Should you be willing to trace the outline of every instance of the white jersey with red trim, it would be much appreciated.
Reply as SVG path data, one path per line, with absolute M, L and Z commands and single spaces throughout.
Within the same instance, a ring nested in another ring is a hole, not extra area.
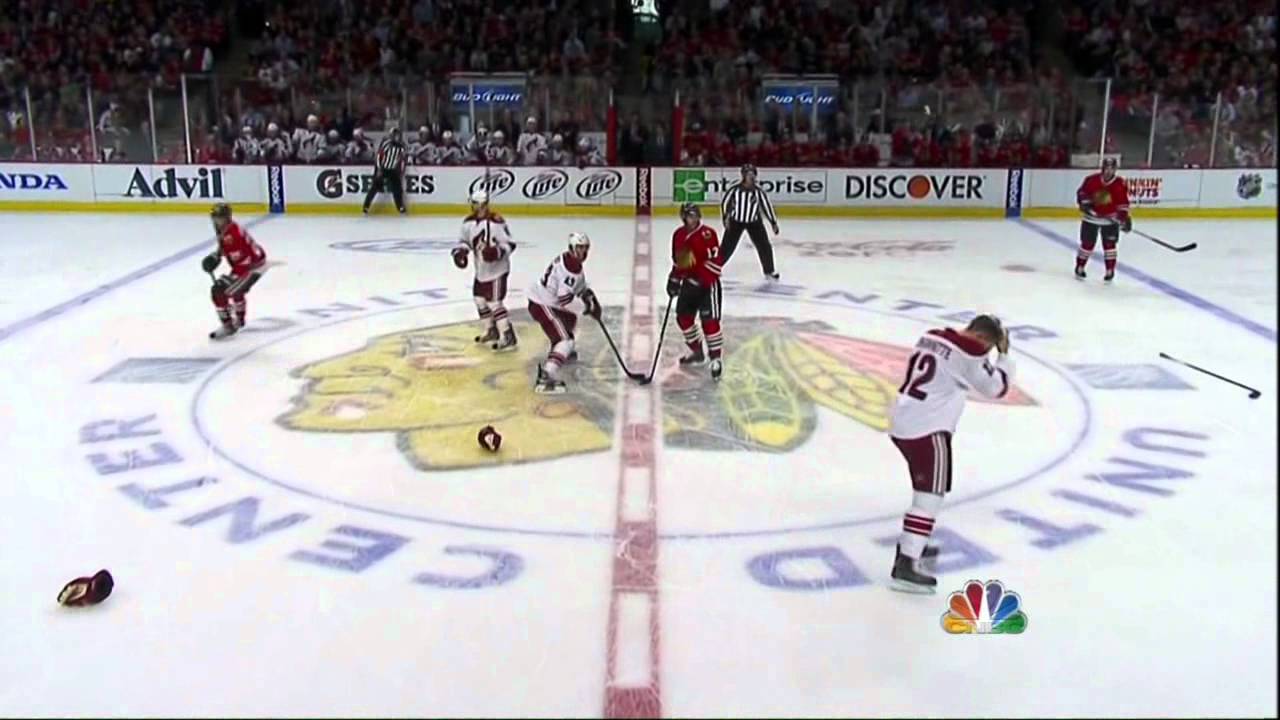
M 999 354 L 993 366 L 979 342 L 950 328 L 929 330 L 919 339 L 910 358 L 906 375 L 891 413 L 889 434 L 894 438 L 913 439 L 944 431 L 954 433 L 971 389 L 988 398 L 1001 398 L 1008 392 L 1013 378 L 1013 361 L 1005 354 Z
M 534 283 L 528 291 L 528 298 L 544 306 L 566 310 L 573 300 L 588 289 L 582 263 L 566 251 L 555 258 L 547 268 L 539 280 Z
M 476 280 L 482 282 L 495 280 L 510 273 L 510 256 L 515 248 L 506 222 L 500 215 L 490 212 L 486 218 L 480 218 L 473 214 L 464 219 L 459 236 L 458 246 L 466 249 L 472 253 Z M 489 246 L 497 249 L 497 258 L 492 260 L 485 259 L 484 252 Z

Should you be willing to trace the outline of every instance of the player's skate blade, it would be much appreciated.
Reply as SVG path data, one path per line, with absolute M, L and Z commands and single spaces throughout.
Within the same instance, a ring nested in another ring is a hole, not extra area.
M 1115 278 L 1115 273 L 1116 272 L 1112 271 L 1105 274 L 1103 279 L 1104 283 L 1112 283 Z
M 1080 280 L 1084 280 L 1087 276 L 1085 270 L 1081 267 L 1076 267 L 1074 273 L 1075 277 Z
M 235 326 L 224 325 L 209 333 L 209 338 L 212 340 L 221 340 L 229 337 L 237 333 L 238 329 Z
M 497 342 L 500 337 L 496 326 L 490 326 L 486 333 L 483 335 L 474 336 L 474 341 L 477 343 L 484 343 L 489 344 Z
M 536 384 L 534 390 L 538 394 L 562 394 L 568 391 L 564 381 L 546 379 Z
M 893 569 L 891 573 L 891 588 L 903 592 L 922 594 L 933 594 L 936 590 L 936 578 L 917 571 L 913 560 L 902 553 L 899 546 L 896 551 Z
M 698 350 L 699 351 L 689 353 L 679 359 L 679 364 L 683 367 L 697 367 L 702 365 L 706 362 L 706 358 L 702 351 Z
M 501 341 L 495 343 L 491 346 L 493 351 L 498 352 L 506 352 L 515 350 L 517 347 L 517 339 L 513 331 L 508 330 L 504 335 Z

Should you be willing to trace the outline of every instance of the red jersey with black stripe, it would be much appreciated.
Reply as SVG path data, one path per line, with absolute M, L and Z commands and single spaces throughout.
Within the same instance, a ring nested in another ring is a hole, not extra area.
M 1078 203 L 1085 212 L 1084 221 L 1091 224 L 1109 225 L 1116 221 L 1123 221 L 1129 214 L 1130 206 L 1126 182 L 1116 174 L 1109 182 L 1100 172 L 1089 175 L 1084 179 L 1077 192 Z
M 238 275 L 244 275 L 265 263 L 266 259 L 266 253 L 254 239 L 235 222 L 229 222 L 219 234 L 218 239 L 220 255 L 231 265 L 233 274 Z
M 702 224 L 690 229 L 682 224 L 672 235 L 672 258 L 675 277 L 695 280 L 705 287 L 709 287 L 720 279 L 722 268 L 718 259 L 719 245 L 718 235 L 714 229 Z

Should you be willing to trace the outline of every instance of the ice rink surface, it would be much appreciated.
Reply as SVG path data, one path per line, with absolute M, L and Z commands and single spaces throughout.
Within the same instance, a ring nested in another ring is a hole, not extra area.
M 645 388 L 625 380 L 594 321 L 579 323 L 580 362 L 567 370 L 568 395 L 534 396 L 530 384 L 547 344 L 525 311 L 524 293 L 576 229 L 594 240 L 586 276 L 606 304 L 606 322 L 634 369 L 646 369 L 661 322 L 672 220 L 511 219 L 517 244 L 510 287 L 520 352 L 499 356 L 477 346 L 469 276 L 449 261 L 460 218 L 241 218 L 277 265 L 249 295 L 249 328 L 225 343 L 206 340 L 216 323 L 199 259 L 212 245 L 205 216 L 9 215 L 0 218 L 0 439 L 5 520 L 0 526 L 0 715 L 401 715 L 928 716 L 1252 716 L 1276 714 L 1276 233 L 1274 221 L 1142 221 L 1139 230 L 1199 249 L 1178 255 L 1132 235 L 1122 238 L 1117 283 L 1103 286 L 1100 250 L 1084 283 L 1071 276 L 1075 221 L 784 221 L 776 246 L 782 283 L 766 284 L 745 241 L 726 269 L 724 383 L 675 367 L 680 333 L 671 320 L 657 382 Z M 887 589 L 893 546 L 910 493 L 904 465 L 883 429 L 913 341 L 928 327 L 963 324 L 972 312 L 997 312 L 1012 329 L 1017 391 L 1003 403 L 970 402 L 955 439 L 955 487 L 937 521 L 939 594 L 906 596 Z M 951 635 L 941 625 L 951 595 L 971 580 L 998 580 L 1018 595 L 1028 626 L 1019 634 Z M 107 567 L 117 590 L 101 607 L 70 611 L 53 602 L 64 581 Z M 1262 398 L 1158 357 L 1161 351 L 1261 389 Z M 506 437 L 500 455 L 485 455 L 474 436 L 487 423 Z

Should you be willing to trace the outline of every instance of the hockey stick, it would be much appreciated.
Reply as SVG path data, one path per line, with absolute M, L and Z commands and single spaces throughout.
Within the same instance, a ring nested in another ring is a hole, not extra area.
M 1223 381 L 1249 391 L 1249 399 L 1257 399 L 1261 396 L 1261 392 L 1256 389 L 1179 359 L 1173 357 L 1163 352 L 1159 352 L 1160 357 L 1179 364 Z
M 1182 246 L 1175 246 L 1160 239 L 1136 230 L 1131 230 L 1132 233 L 1149 240 L 1161 246 L 1178 253 L 1190 251 L 1199 246 L 1195 242 Z
M 654 359 L 648 376 L 639 381 L 643 386 L 651 383 L 656 373 L 658 365 L 672 306 L 676 296 L 670 296 L 665 312 L 658 339 L 657 348 L 655 351 Z
M 626 365 L 607 327 L 600 316 L 592 315 L 599 325 L 623 372 L 631 379 L 643 383 L 647 382 L 643 374 L 631 371 Z

